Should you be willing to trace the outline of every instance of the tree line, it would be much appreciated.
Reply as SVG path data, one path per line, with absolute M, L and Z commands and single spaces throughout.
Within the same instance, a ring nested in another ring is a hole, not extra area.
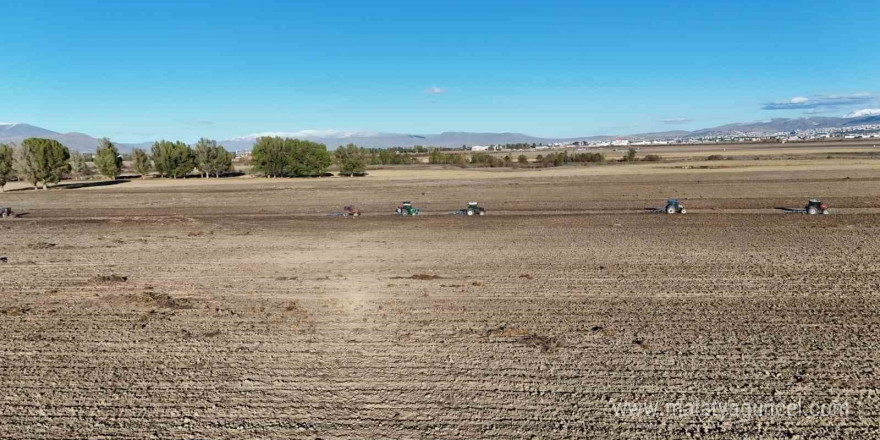
M 115 143 L 106 138 L 102 139 L 94 154 L 84 154 L 76 151 L 72 152 L 65 146 L 56 140 L 39 138 L 27 138 L 19 146 L 0 144 L 0 192 L 4 189 L 6 183 L 16 178 L 29 182 L 36 188 L 40 186 L 45 190 L 49 185 L 57 183 L 66 176 L 83 177 L 93 174 L 88 161 L 92 161 L 99 174 L 111 179 L 116 179 L 123 171 L 123 159 Z M 180 178 L 197 169 L 203 177 L 218 177 L 223 173 L 232 171 L 234 155 L 211 139 L 200 139 L 193 148 L 182 142 L 159 141 L 152 146 L 150 154 L 141 149 L 134 149 L 131 155 L 132 169 L 142 176 L 148 175 L 155 170 L 160 177 Z
M 338 147 L 332 155 L 324 144 L 304 140 L 276 137 L 261 137 L 256 141 L 251 154 L 252 173 L 270 178 L 281 177 L 314 177 L 326 175 L 332 164 L 337 164 L 341 176 L 364 176 L 369 165 L 407 165 L 421 162 L 411 151 L 426 151 L 423 147 L 416 149 L 394 149 L 360 148 L 353 144 Z M 102 139 L 94 154 L 74 153 L 56 140 L 29 137 L 18 147 L 0 144 L 0 191 L 11 179 L 18 178 L 29 182 L 36 188 L 40 183 L 44 188 L 60 181 L 64 176 L 83 177 L 93 174 L 88 162 L 93 162 L 100 174 L 112 179 L 118 178 L 123 168 L 123 157 L 113 142 L 106 138 Z M 234 155 L 215 141 L 202 138 L 192 147 L 181 141 L 156 141 L 149 152 L 136 147 L 128 157 L 133 171 L 143 176 L 155 173 L 160 177 L 176 179 L 184 177 L 196 170 L 204 177 L 217 177 L 233 170 Z M 498 157 L 488 153 L 476 152 L 469 154 L 447 152 L 443 149 L 435 148 L 428 153 L 428 163 L 469 167 L 547 167 L 589 163 L 605 163 L 606 157 L 599 153 L 577 153 L 561 152 L 538 155 L 533 163 L 524 155 Z M 636 162 L 635 150 L 631 148 L 621 161 Z M 649 155 L 642 160 L 649 161 L 660 160 L 659 156 Z M 510 146 L 528 148 L 529 144 L 511 144 Z

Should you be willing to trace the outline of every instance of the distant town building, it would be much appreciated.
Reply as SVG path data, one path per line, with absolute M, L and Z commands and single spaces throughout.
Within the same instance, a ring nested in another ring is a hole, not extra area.
M 489 146 L 482 146 L 476 145 L 471 147 L 471 151 L 489 151 L 491 147 Z

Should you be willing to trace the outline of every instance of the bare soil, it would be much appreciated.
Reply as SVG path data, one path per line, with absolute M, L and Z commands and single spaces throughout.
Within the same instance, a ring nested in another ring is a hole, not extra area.
M 2 202 L 27 215 L 0 223 L 4 262 L 0 267 L 0 438 L 238 438 L 242 439 L 425 438 L 878 438 L 880 432 L 880 177 L 874 164 L 826 170 L 675 171 L 607 175 L 524 172 L 483 179 L 481 171 L 436 172 L 348 179 L 268 180 L 241 179 L 177 184 L 150 181 L 91 188 L 8 192 Z M 618 414 L 614 404 L 709 401 L 748 403 L 848 403 L 848 415 L 735 417 Z M 801 208 L 809 197 L 820 197 L 832 206 L 829 216 L 786 215 L 776 207 Z M 682 216 L 647 213 L 670 197 L 679 197 L 692 213 Z M 394 217 L 394 206 L 404 199 L 426 209 L 423 217 Z M 489 214 L 472 218 L 447 214 L 477 200 Z M 327 216 L 349 203 L 366 213 L 358 219 Z

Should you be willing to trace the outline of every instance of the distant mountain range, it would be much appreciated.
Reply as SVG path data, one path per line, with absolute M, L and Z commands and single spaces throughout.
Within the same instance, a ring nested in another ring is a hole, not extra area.
M 837 128 L 869 124 L 880 124 L 880 115 L 871 114 L 852 118 L 832 117 L 816 117 L 792 119 L 778 118 L 765 121 L 746 123 L 736 123 L 692 131 L 673 131 L 624 135 L 607 135 L 564 138 L 535 137 L 519 133 L 494 133 L 448 132 L 437 134 L 417 134 L 321 131 L 283 132 L 257 134 L 221 141 L 228 150 L 245 150 L 250 148 L 260 136 L 276 136 L 300 138 L 322 143 L 332 149 L 339 145 L 352 143 L 362 147 L 406 147 L 415 145 L 453 147 L 494 144 L 571 142 L 576 141 L 600 141 L 618 138 L 639 139 L 668 139 L 706 137 L 736 133 L 767 133 L 790 132 L 799 130 Z M 0 143 L 18 143 L 29 137 L 39 137 L 55 139 L 72 149 L 83 152 L 94 152 L 100 139 L 81 133 L 61 133 L 23 123 L 10 124 L 0 124 Z M 138 143 L 118 143 L 120 151 L 129 152 L 133 148 L 149 148 L 154 141 L 147 141 Z
M 34 137 L 47 138 L 56 140 L 73 150 L 84 152 L 94 152 L 99 144 L 99 139 L 86 134 L 74 132 L 68 133 L 61 133 L 23 123 L 15 123 L 13 124 L 0 124 L 0 143 L 14 143 L 18 144 L 26 138 Z M 136 144 L 118 144 L 118 148 L 124 152 L 130 152 L 132 148 L 140 148 L 149 147 L 154 142 L 150 141 Z

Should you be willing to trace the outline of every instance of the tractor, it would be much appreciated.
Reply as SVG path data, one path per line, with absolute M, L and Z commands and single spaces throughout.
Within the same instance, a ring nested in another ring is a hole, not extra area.
M 14 217 L 12 209 L 8 207 L 0 207 L 0 218 L 5 218 Z
M 466 208 L 455 212 L 456 214 L 463 215 L 471 216 L 478 215 L 482 216 L 485 215 L 486 210 L 482 207 L 478 206 L 477 202 L 469 202 Z
M 342 211 L 331 212 L 329 215 L 332 217 L 357 217 L 361 216 L 362 212 L 361 210 L 356 208 L 351 205 L 344 206 Z
M 412 216 L 419 215 L 421 211 L 421 208 L 416 208 L 412 206 L 411 202 L 406 201 L 397 206 L 396 213 L 397 215 L 406 216 Z
M 811 215 L 815 215 L 819 213 L 825 214 L 825 215 L 829 214 L 828 208 L 827 204 L 817 199 L 810 199 L 804 210 L 807 214 Z
M 362 213 L 362 211 L 350 205 L 345 205 L 347 206 L 344 206 L 342 215 L 346 217 L 359 217 Z
M 682 204 L 676 199 L 669 199 L 666 206 L 663 210 L 668 214 L 673 214 L 677 213 L 686 214 L 687 212 L 683 204 Z

